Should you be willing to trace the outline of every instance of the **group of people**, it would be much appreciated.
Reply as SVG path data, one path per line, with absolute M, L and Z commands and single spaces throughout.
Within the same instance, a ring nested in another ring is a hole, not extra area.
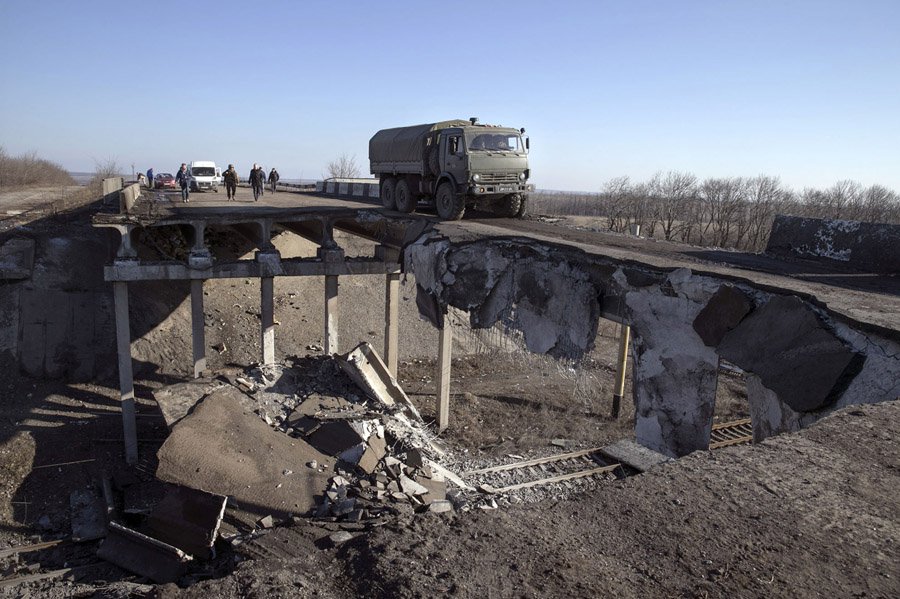
M 272 168 L 267 177 L 264 168 L 255 163 L 248 178 L 250 184 L 253 191 L 254 201 L 258 201 L 259 197 L 263 195 L 265 185 L 268 181 L 272 193 L 275 193 L 277 184 L 280 178 L 276 169 Z
M 280 176 L 276 169 L 272 168 L 267 177 L 264 168 L 254 163 L 248 179 L 253 191 L 254 201 L 258 201 L 259 197 L 263 195 L 266 182 L 270 185 L 271 193 L 275 193 Z M 240 180 L 233 164 L 229 164 L 226 170 L 222 174 L 228 201 L 235 200 L 237 187 Z M 175 177 L 176 183 L 180 189 L 183 203 L 188 203 L 190 194 L 190 176 L 188 172 L 186 163 L 182 163 Z M 153 187 L 153 168 L 146 172 L 147 186 Z M 140 176 L 141 181 L 144 177 L 143 172 Z

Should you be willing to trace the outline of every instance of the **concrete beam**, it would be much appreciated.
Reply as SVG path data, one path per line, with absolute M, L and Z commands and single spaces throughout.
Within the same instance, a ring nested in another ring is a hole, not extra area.
M 449 424 L 449 408 L 452 348 L 452 327 L 449 318 L 445 317 L 443 328 L 439 329 L 439 341 L 436 380 L 437 387 L 436 392 L 436 420 L 438 430 L 444 430 Z
M 325 351 L 326 355 L 332 355 L 339 352 L 338 335 L 338 322 L 339 318 L 338 299 L 338 277 L 329 275 L 325 277 L 325 302 L 324 335 Z
M 391 273 L 386 275 L 385 294 L 385 315 L 384 348 L 385 361 L 390 374 L 396 378 L 398 374 L 399 350 L 399 299 L 400 273 Z
M 206 269 L 192 269 L 186 263 L 170 262 L 149 263 L 145 262 L 118 262 L 104 268 L 104 276 L 106 281 L 142 281 L 243 278 L 257 278 L 264 275 L 264 267 L 257 261 L 244 260 L 235 262 L 214 264 Z M 366 275 L 382 275 L 399 270 L 399 263 L 388 263 L 369 258 L 349 258 L 336 262 L 324 262 L 318 258 L 289 258 L 280 260 L 280 266 L 283 276 Z
M 274 277 L 264 277 L 260 279 L 261 299 L 261 360 L 264 365 L 275 364 L 275 340 L 274 307 Z
M 191 315 L 192 337 L 193 368 L 194 378 L 199 378 L 201 374 L 206 368 L 205 337 L 205 324 L 203 290 L 203 280 L 196 279 L 191 281 Z
M 134 391 L 130 342 L 130 325 L 127 282 L 114 282 L 113 286 L 116 323 L 116 329 L 121 408 L 122 412 L 126 463 L 134 465 L 138 458 Z

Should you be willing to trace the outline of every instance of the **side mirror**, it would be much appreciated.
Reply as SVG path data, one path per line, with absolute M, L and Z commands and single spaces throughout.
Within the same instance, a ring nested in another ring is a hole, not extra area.
M 530 139 L 531 138 L 527 137 L 525 139 L 525 144 L 526 150 L 530 150 Z

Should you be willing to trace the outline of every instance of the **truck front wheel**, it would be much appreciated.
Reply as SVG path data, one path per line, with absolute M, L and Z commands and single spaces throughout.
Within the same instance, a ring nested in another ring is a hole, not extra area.
M 444 182 L 438 187 L 435 198 L 435 202 L 436 210 L 440 218 L 444 220 L 461 220 L 465 211 L 465 198 L 456 193 L 452 185 L 448 182 Z
M 518 216 L 521 208 L 524 203 L 524 199 L 522 195 L 518 194 L 511 194 L 498 199 L 495 205 L 494 209 L 497 214 L 504 217 L 511 218 Z
M 393 210 L 396 208 L 395 197 L 396 183 L 395 179 L 388 177 L 383 180 L 382 182 L 380 194 L 383 207 L 389 210 Z
M 415 210 L 417 202 L 415 197 L 413 195 L 406 180 L 400 180 L 397 184 L 395 190 L 395 203 L 398 211 L 405 213 L 411 213 Z

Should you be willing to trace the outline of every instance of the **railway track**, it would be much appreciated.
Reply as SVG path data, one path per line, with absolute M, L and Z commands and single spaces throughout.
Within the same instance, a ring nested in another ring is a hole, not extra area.
M 462 474 L 463 478 L 486 493 L 506 493 L 529 488 L 557 484 L 568 486 L 579 479 L 611 480 L 620 479 L 635 473 L 636 471 L 606 456 L 599 447 L 571 452 L 467 471 Z M 732 445 L 752 443 L 752 431 L 750 418 L 712 425 L 709 449 L 713 450 Z
M 577 451 L 469 471 L 463 474 L 463 478 L 476 482 L 480 489 L 489 493 L 505 493 L 537 486 L 544 486 L 558 483 L 567 486 L 574 480 L 590 478 L 612 480 L 626 476 L 625 466 L 602 455 L 600 447 Z
M 739 420 L 723 423 L 713 425 L 710 439 L 709 449 L 712 450 L 733 445 L 747 444 L 752 442 L 752 433 L 751 420 L 748 418 Z

